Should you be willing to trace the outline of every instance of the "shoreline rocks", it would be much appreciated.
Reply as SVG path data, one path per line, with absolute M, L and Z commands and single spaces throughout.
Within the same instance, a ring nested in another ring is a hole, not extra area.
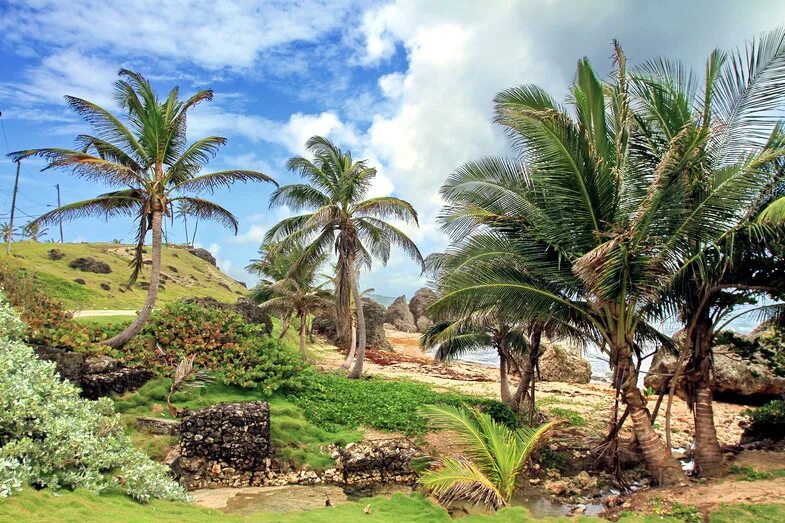
M 415 319 L 410 309 L 405 295 L 401 295 L 395 299 L 391 305 L 386 310 L 384 318 L 384 322 L 392 325 L 395 330 L 406 332 L 416 332 L 417 328 L 415 324 Z
M 578 352 L 556 344 L 548 344 L 539 360 L 540 379 L 543 381 L 549 381 L 586 384 L 591 380 L 592 374 L 592 370 L 588 361 Z
M 432 320 L 425 314 L 427 309 L 438 297 L 434 291 L 426 287 L 424 287 L 416 291 L 409 303 L 409 309 L 412 314 L 417 331 L 421 333 L 433 324 Z

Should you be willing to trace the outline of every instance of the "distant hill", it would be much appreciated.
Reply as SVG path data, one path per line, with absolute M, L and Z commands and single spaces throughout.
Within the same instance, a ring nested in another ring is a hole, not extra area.
M 386 307 L 390 306 L 396 298 L 372 293 L 367 295 L 367 297 L 377 302 Z
M 144 270 L 138 281 L 129 289 L 124 288 L 131 273 L 130 263 L 134 247 L 127 245 L 98 243 L 60 244 L 26 241 L 13 243 L 10 258 L 12 263 L 34 274 L 39 288 L 50 296 L 61 300 L 67 309 L 136 309 L 143 304 L 146 294 L 146 284 L 149 279 L 149 267 Z M 224 302 L 234 302 L 246 293 L 245 288 L 210 263 L 179 247 L 168 246 L 162 249 L 162 278 L 158 304 L 162 305 L 174 302 L 186 297 L 199 297 L 208 296 Z M 78 258 L 91 258 L 107 264 L 112 272 L 105 274 L 82 271 L 68 266 Z M 64 256 L 58 260 L 48 252 L 55 249 Z M 0 259 L 7 259 L 3 245 L 0 249 Z M 77 283 L 76 279 L 82 280 L 85 284 Z

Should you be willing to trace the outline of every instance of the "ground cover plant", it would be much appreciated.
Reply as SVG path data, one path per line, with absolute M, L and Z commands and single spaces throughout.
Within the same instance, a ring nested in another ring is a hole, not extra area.
M 84 488 L 96 493 L 120 484 L 127 494 L 142 502 L 157 498 L 177 500 L 187 500 L 186 492 L 171 479 L 167 468 L 150 460 L 143 452 L 133 446 L 123 431 L 118 417 L 114 415 L 111 400 L 88 401 L 80 397 L 78 388 L 58 376 L 54 363 L 38 360 L 30 346 L 21 341 L 27 328 L 0 293 L 0 415 L 0 497 L 5 497 L 21 489 L 48 487 L 53 490 Z

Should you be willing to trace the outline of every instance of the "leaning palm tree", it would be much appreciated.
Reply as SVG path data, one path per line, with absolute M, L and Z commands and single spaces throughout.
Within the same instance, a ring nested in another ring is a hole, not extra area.
M 701 241 L 697 238 L 683 246 L 689 262 L 672 282 L 664 310 L 677 312 L 684 325 L 681 361 L 685 361 L 684 383 L 695 423 L 696 469 L 701 475 L 710 476 L 721 472 L 722 456 L 713 420 L 712 397 L 712 342 L 717 324 L 736 304 L 747 302 L 751 294 L 777 290 L 782 284 L 776 273 L 762 268 L 776 260 L 766 243 L 784 200 L 775 196 L 785 179 L 785 136 L 781 129 L 781 113 L 776 110 L 785 99 L 785 30 L 766 34 L 733 53 L 714 51 L 708 58 L 702 85 L 681 63 L 662 60 L 649 61 L 637 68 L 630 81 L 635 107 L 634 115 L 642 137 L 634 148 L 634 154 L 653 165 L 666 163 L 676 141 L 697 160 L 674 165 L 660 172 L 664 183 L 682 183 L 685 187 L 685 211 L 695 213 L 711 203 L 714 192 L 734 182 L 734 174 L 742 173 L 764 189 L 756 192 L 757 199 L 739 198 L 736 206 L 726 205 L 725 227 L 731 228 L 721 241 Z M 679 379 L 675 378 L 670 383 L 671 398 Z
M 516 234 L 493 233 L 509 244 L 499 255 L 471 263 L 450 275 L 452 292 L 438 299 L 431 307 L 460 315 L 480 310 L 495 310 L 502 314 L 514 312 L 522 320 L 536 321 L 550 314 L 560 321 L 580 321 L 590 324 L 609 356 L 618 400 L 626 408 L 649 471 L 658 483 L 682 482 L 684 473 L 652 426 L 645 398 L 638 387 L 638 364 L 645 339 L 658 336 L 646 325 L 648 311 L 662 299 L 667 287 L 690 260 L 692 245 L 716 243 L 735 229 L 739 216 L 758 200 L 769 183 L 759 173 L 760 159 L 730 165 L 721 184 L 707 187 L 703 205 L 689 208 L 690 186 L 676 173 L 695 168 L 701 157 L 695 153 L 699 143 L 688 133 L 678 134 L 668 143 L 669 151 L 658 163 L 631 152 L 644 138 L 632 117 L 626 59 L 616 44 L 616 73 L 610 83 L 602 85 L 587 59 L 580 60 L 570 101 L 573 111 L 556 104 L 546 92 L 535 86 L 522 86 L 499 93 L 496 98 L 496 120 L 505 127 L 526 166 L 524 170 L 505 160 L 477 162 L 478 180 L 470 190 L 478 194 L 488 190 L 483 181 L 483 166 L 502 167 L 507 177 L 527 180 L 516 185 L 523 189 L 500 194 L 500 204 L 510 209 L 502 217 L 517 228 Z
M 289 169 L 303 177 L 308 183 L 285 185 L 271 194 L 270 207 L 285 205 L 296 211 L 309 209 L 308 213 L 284 219 L 268 231 L 265 242 L 278 241 L 284 244 L 300 243 L 308 246 L 293 268 L 331 251 L 337 256 L 336 283 L 336 314 L 341 338 L 347 346 L 351 330 L 350 306 L 353 297 L 356 310 L 357 334 L 356 360 L 348 377 L 357 378 L 362 374 L 366 343 L 365 322 L 355 268 L 369 267 L 374 256 L 386 265 L 392 246 L 398 246 L 421 266 L 423 261 L 420 251 L 411 239 L 399 229 L 385 220 L 391 218 L 417 225 L 417 213 L 409 202 L 393 197 L 365 198 L 377 171 L 365 161 L 355 161 L 350 152 L 342 150 L 324 137 L 314 136 L 305 143 L 307 148 L 313 156 L 313 160 L 298 156 L 291 158 L 288 163 Z
M 422 474 L 419 482 L 443 502 L 448 503 L 460 499 L 498 509 L 508 504 L 521 484 L 521 471 L 532 452 L 543 442 L 556 423 L 552 422 L 536 428 L 523 427 L 516 429 L 511 429 L 495 421 L 490 415 L 478 411 L 446 406 L 430 406 L 423 411 L 435 427 L 455 431 L 463 455 L 456 457 L 442 457 L 436 468 Z
M 229 170 L 200 175 L 202 168 L 227 141 L 223 137 L 209 136 L 188 144 L 186 137 L 186 120 L 188 112 L 200 102 L 212 100 L 212 90 L 201 90 L 186 100 L 180 100 L 178 87 L 172 89 L 165 100 L 160 100 L 149 82 L 141 74 L 123 69 L 115 86 L 116 100 L 127 113 L 122 118 L 87 100 L 66 96 L 69 106 L 91 125 L 96 134 L 77 136 L 77 149 L 45 148 L 14 152 L 10 156 L 16 161 L 33 156 L 43 157 L 48 163 L 45 169 L 60 168 L 70 169 L 75 176 L 119 189 L 93 198 L 65 205 L 41 216 L 34 221 L 39 224 L 58 223 L 63 220 L 94 216 L 108 219 L 119 215 L 135 219 L 137 233 L 133 267 L 129 285 L 135 282 L 143 266 L 143 248 L 148 232 L 152 232 L 151 272 L 146 300 L 135 320 L 121 333 L 104 343 L 118 348 L 139 332 L 151 313 L 157 298 L 160 276 L 163 217 L 172 215 L 172 206 L 184 202 L 195 217 L 215 220 L 237 232 L 237 220 L 227 209 L 196 195 L 243 181 L 275 182 L 263 173 L 246 170 Z
M 528 341 L 524 332 L 503 322 L 495 322 L 492 318 L 475 315 L 474 317 L 462 318 L 457 320 L 437 322 L 424 331 L 420 339 L 421 348 L 434 350 L 434 359 L 441 361 L 451 361 L 468 353 L 493 348 L 499 356 L 500 392 L 501 401 L 511 405 L 516 411 L 518 406 L 512 403 L 513 397 L 509 383 L 509 375 L 515 356 L 521 357 L 528 352 Z

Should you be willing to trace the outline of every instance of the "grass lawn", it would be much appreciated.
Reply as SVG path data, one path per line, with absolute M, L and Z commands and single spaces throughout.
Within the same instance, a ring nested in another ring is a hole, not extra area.
M 13 264 L 37 275 L 37 286 L 48 295 L 62 301 L 67 309 L 77 310 L 96 309 L 113 309 L 132 310 L 142 306 L 146 293 L 143 284 L 149 277 L 149 267 L 144 270 L 137 283 L 129 289 L 124 288 L 132 271 L 129 265 L 131 246 L 111 243 L 96 243 L 60 244 L 25 241 L 13 243 L 10 258 Z M 211 264 L 179 248 L 164 246 L 162 250 L 162 285 L 157 306 L 162 306 L 192 296 L 209 296 L 221 301 L 233 303 L 242 295 L 246 294 L 247 290 Z M 69 263 L 79 257 L 90 257 L 107 263 L 112 271 L 107 274 L 85 272 L 69 267 Z M 63 252 L 64 257 L 58 260 L 49 259 L 48 252 L 51 248 Z M 6 258 L 5 249 L 0 249 L 0 259 Z M 77 277 L 85 281 L 84 285 L 74 282 Z M 108 285 L 108 290 L 102 288 L 101 284 Z
M 77 317 L 73 319 L 79 323 L 90 326 L 102 327 L 117 326 L 125 326 L 131 323 L 135 317 L 131 316 L 97 316 L 95 317 Z

